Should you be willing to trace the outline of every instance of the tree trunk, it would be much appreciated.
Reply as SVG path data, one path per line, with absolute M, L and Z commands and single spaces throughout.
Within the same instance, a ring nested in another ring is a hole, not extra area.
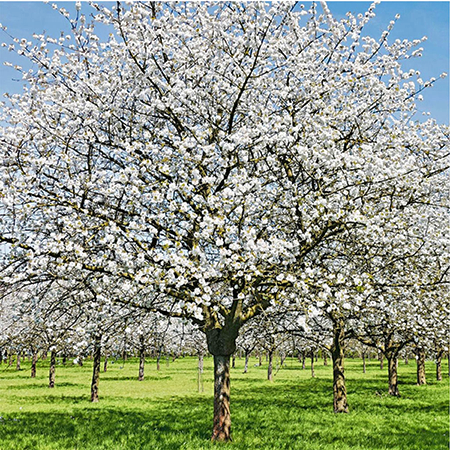
M 306 359 L 306 355 L 305 351 L 302 351 L 302 370 L 305 370 L 306 366 L 305 359 Z
M 315 378 L 314 364 L 314 360 L 315 354 L 314 356 L 314 351 L 311 351 L 311 377 L 314 378 Z
M 106 374 L 107 371 L 108 365 L 108 354 L 105 354 L 104 363 L 103 370 Z
M 20 371 L 21 367 L 21 353 L 19 350 L 17 353 L 17 357 L 16 370 L 19 371 Z
M 232 359 L 232 366 L 233 370 L 235 368 L 236 356 L 237 355 L 233 354 Z
M 65 352 L 64 351 L 62 358 L 62 365 L 65 366 L 67 361 L 67 356 Z
M 212 441 L 231 441 L 231 425 L 230 402 L 230 355 L 220 356 L 214 355 L 214 421 L 212 437 Z
M 159 371 L 161 367 L 160 364 L 161 355 L 161 351 L 158 350 L 157 355 L 157 371 Z
M 145 341 L 144 336 L 141 336 L 140 338 L 139 359 L 139 375 L 138 379 L 139 381 L 143 381 L 144 380 L 144 376 L 145 356 Z
M 273 382 L 273 352 L 271 349 L 268 353 L 268 366 L 267 379 L 271 382 Z
M 248 365 L 250 356 L 250 352 L 246 351 L 245 352 L 245 360 L 244 369 L 243 373 L 248 373 Z
M 382 352 L 381 351 L 378 353 L 378 357 L 380 364 L 380 370 L 383 370 L 384 366 L 384 356 Z
M 324 349 L 323 354 L 323 360 L 324 366 L 327 366 L 328 364 L 328 356 L 326 351 Z
M 3 362 L 3 350 L 4 349 L 0 348 L 0 364 L 4 363 Z
M 45 349 L 42 353 L 41 358 L 42 360 L 46 360 L 48 355 L 47 349 L 46 351 Z
M 366 373 L 366 354 L 364 350 L 362 353 L 363 369 L 363 373 Z
M 440 349 L 437 351 L 436 360 L 436 380 L 438 381 L 442 381 L 442 361 L 443 351 L 444 350 Z
M 35 378 L 36 376 L 36 367 L 38 356 L 38 352 L 37 350 L 33 348 L 32 350 L 32 354 L 31 371 L 31 378 Z
M 204 367 L 203 354 L 199 352 L 198 355 L 198 392 L 204 392 L 203 377 L 203 369 Z
M 55 377 L 56 357 L 56 350 L 51 350 L 50 360 L 49 377 L 49 388 L 54 388 L 55 384 Z
M 405 366 L 406 365 L 410 364 L 409 363 L 409 360 L 407 354 L 404 359 Z
M 262 354 L 263 353 L 259 352 L 258 357 L 259 358 L 258 365 L 261 366 L 262 366 Z
M 423 348 L 417 348 L 416 352 L 417 356 L 417 385 L 425 385 L 426 383 L 425 366 L 425 352 Z
M 91 387 L 91 402 L 99 402 L 99 397 L 98 393 L 99 387 L 100 366 L 101 362 L 101 336 L 96 336 L 94 343 L 93 367 L 93 373 Z
M 343 321 L 334 322 L 332 351 L 333 367 L 333 382 L 334 404 L 334 413 L 348 413 L 348 407 L 344 373 L 344 353 L 343 348 L 345 332 Z
M 398 359 L 396 355 L 392 353 L 387 352 L 386 356 L 388 361 L 388 373 L 389 389 L 388 394 L 394 396 L 398 397 L 400 396 L 398 388 Z

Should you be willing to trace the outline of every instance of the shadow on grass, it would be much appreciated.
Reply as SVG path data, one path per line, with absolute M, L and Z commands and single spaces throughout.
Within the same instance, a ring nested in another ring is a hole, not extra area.
M 270 384 L 266 382 L 246 380 L 242 383 L 236 382 L 232 389 L 232 406 L 234 442 L 230 448 L 246 450 L 252 448 L 272 450 L 285 449 L 381 449 L 436 450 L 447 447 L 446 428 L 434 426 L 430 420 L 423 420 L 432 413 L 446 416 L 444 405 L 420 405 L 420 411 L 411 410 L 411 405 L 400 399 L 388 399 L 386 404 L 377 403 L 364 392 L 367 380 L 360 381 L 354 391 L 362 394 L 354 399 L 359 406 L 347 415 L 335 415 L 332 411 L 332 394 L 329 380 L 311 379 Z M 10 414 L 0 420 L 0 440 L 2 450 L 52 449 L 114 450 L 118 449 L 141 450 L 167 450 L 190 449 L 194 450 L 218 448 L 209 443 L 212 421 L 212 398 L 208 396 L 179 396 L 147 403 L 144 410 L 142 403 L 114 408 L 106 400 L 94 405 L 80 397 L 46 395 L 48 401 L 67 401 L 67 413 L 24 413 Z M 369 391 L 380 384 L 380 380 L 372 380 L 369 384 Z M 46 401 L 40 396 L 37 401 Z M 417 411 L 422 415 L 417 419 Z

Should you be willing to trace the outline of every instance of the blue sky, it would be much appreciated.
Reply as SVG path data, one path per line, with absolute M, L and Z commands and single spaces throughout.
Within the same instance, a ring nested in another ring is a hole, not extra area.
M 407 61 L 406 69 L 413 68 L 420 71 L 424 80 L 434 77 L 438 78 L 443 71 L 449 73 L 449 1 L 438 2 L 382 1 L 376 8 L 376 16 L 367 27 L 367 33 L 375 37 L 380 35 L 397 13 L 401 16 L 391 34 L 391 39 L 418 39 L 425 35 L 429 38 L 423 45 L 423 57 Z M 66 19 L 52 9 L 51 3 L 45 4 L 41 2 L 8 2 L 0 1 L 0 23 L 7 27 L 10 34 L 16 37 L 30 39 L 34 32 L 41 33 L 45 30 L 49 35 L 58 37 L 61 31 L 69 32 L 69 25 Z M 449 123 L 449 78 L 438 80 L 435 86 L 423 92 L 424 100 L 417 105 L 420 112 L 428 111 L 440 123 Z M 7 92 L 12 93 L 21 92 L 21 84 L 17 81 L 18 75 L 12 68 L 3 66 L 4 60 L 27 67 L 24 58 L 19 58 L 4 48 L 0 48 L 0 94 Z M 339 2 L 327 2 L 331 12 L 339 18 L 344 17 L 347 10 L 356 13 L 366 11 L 371 2 L 356 2 L 343 1 Z M 63 2 L 59 4 L 70 11 L 75 11 L 74 2 Z M 0 32 L 0 42 L 9 42 L 10 40 L 6 34 Z M 82 8 L 89 10 L 88 4 Z M 307 7 L 310 2 L 304 2 Z

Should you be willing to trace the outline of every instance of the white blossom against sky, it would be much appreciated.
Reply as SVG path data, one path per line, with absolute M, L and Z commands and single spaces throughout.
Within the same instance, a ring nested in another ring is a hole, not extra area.
M 439 75 L 444 72 L 449 72 L 449 1 L 383 1 L 376 7 L 376 16 L 367 27 L 366 33 L 376 37 L 382 33 L 396 14 L 400 15 L 390 36 L 390 40 L 401 39 L 420 39 L 424 35 L 429 38 L 423 45 L 423 56 L 405 62 L 405 69 L 413 68 L 421 72 L 423 80 L 427 80 L 433 77 L 438 79 L 433 89 L 427 89 L 424 93 L 422 102 L 418 104 L 418 112 L 423 113 L 430 112 L 438 123 L 449 124 L 449 78 L 439 79 Z M 61 31 L 70 32 L 69 22 L 56 11 L 52 9 L 52 4 L 39 1 L 27 2 L 0 1 L 0 23 L 7 28 L 7 32 L 15 37 L 31 39 L 33 33 L 41 33 L 45 30 L 50 35 L 58 37 Z M 8 51 L 8 47 L 0 47 L 0 96 L 6 92 L 16 93 L 21 91 L 21 85 L 16 71 L 10 67 L 3 66 L 5 61 L 21 65 L 27 69 L 27 61 Z M 327 2 L 331 12 L 339 18 L 344 17 L 346 12 L 363 13 L 368 9 L 370 2 L 347 1 L 333 2 Z M 61 2 L 60 5 L 75 15 L 75 2 Z M 8 35 L 0 30 L 0 42 L 10 42 Z M 89 5 L 83 1 L 82 11 L 89 12 Z M 308 8 L 312 2 L 298 2 Z M 321 11 L 320 2 L 317 9 Z M 112 2 L 101 2 L 107 5 Z

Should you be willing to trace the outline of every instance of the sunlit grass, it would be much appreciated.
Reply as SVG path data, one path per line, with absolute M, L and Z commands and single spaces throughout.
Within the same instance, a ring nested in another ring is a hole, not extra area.
M 196 450 L 218 448 L 209 441 L 212 424 L 212 358 L 205 359 L 204 392 L 198 393 L 196 358 L 181 358 L 169 364 L 163 363 L 160 371 L 156 371 L 156 364 L 150 360 L 146 366 L 146 380 L 137 382 L 138 364 L 135 359 L 110 363 L 106 373 L 101 372 L 99 404 L 89 403 L 92 362 L 87 360 L 82 368 L 70 364 L 57 367 L 55 389 L 48 389 L 48 361 L 39 361 L 37 378 L 30 378 L 30 362 L 23 363 L 21 372 L 2 364 L 0 368 L 0 450 L 48 450 L 71 449 L 89 450 L 144 449 L 187 449 Z M 350 449 L 439 450 L 448 448 L 448 428 L 449 396 L 447 366 L 442 368 L 445 373 L 443 382 L 434 382 L 434 363 L 427 363 L 427 386 L 415 386 L 415 362 L 399 365 L 401 399 L 387 396 L 387 370 L 380 371 L 378 361 L 371 361 L 363 375 L 361 360 L 346 360 L 346 370 L 350 415 L 335 415 L 332 411 L 331 367 L 319 360 L 316 364 L 316 378 L 312 379 L 309 368 L 302 370 L 297 360 L 291 359 L 277 372 L 274 384 L 266 381 L 266 363 L 261 367 L 255 367 L 256 359 L 252 360 L 248 374 L 242 374 L 244 361 L 236 359 L 236 368 L 232 370 L 232 397 L 233 443 L 229 446 L 235 449 L 262 449 L 343 450 Z

